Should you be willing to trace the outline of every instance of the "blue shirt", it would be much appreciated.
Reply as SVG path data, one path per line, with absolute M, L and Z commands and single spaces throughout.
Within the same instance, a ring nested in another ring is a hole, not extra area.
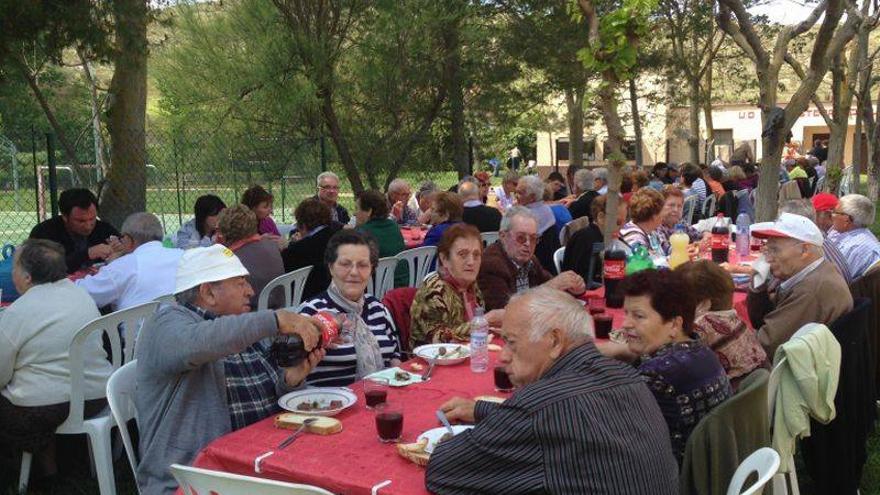
M 846 267 L 849 272 L 848 280 L 854 280 L 862 276 L 872 265 L 880 260 L 880 243 L 873 233 L 866 228 L 860 228 L 841 233 L 832 228 L 829 232 L 827 237 L 838 249 L 846 262 Z
M 552 211 L 555 219 L 555 227 L 557 235 L 559 235 L 563 227 L 572 220 L 572 216 L 567 207 L 563 205 L 559 204 L 549 205 Z

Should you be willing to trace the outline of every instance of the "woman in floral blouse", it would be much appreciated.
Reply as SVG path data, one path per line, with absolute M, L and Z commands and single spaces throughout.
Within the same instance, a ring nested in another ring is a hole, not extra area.
M 700 420 L 714 408 L 732 395 L 732 389 L 725 371 L 714 352 L 693 333 L 695 299 L 690 294 L 689 285 L 677 271 L 645 270 L 628 276 L 623 283 L 625 317 L 623 327 L 629 351 L 638 357 L 635 363 L 639 372 L 645 377 L 649 388 L 653 393 L 669 428 L 673 451 L 680 463 L 690 434 Z
M 701 340 L 715 352 L 725 370 L 735 390 L 740 380 L 757 368 L 767 364 L 767 356 L 757 338 L 756 332 L 750 330 L 733 308 L 733 297 L 734 285 L 731 277 L 722 267 L 708 260 L 701 260 L 686 263 L 676 268 L 688 283 L 692 294 L 701 294 L 705 299 L 697 302 L 693 330 L 700 336 Z
M 484 301 L 476 282 L 480 267 L 483 249 L 479 231 L 469 224 L 459 223 L 448 228 L 444 233 L 438 246 L 438 257 L 439 261 L 437 273 L 429 277 L 417 292 L 411 309 L 412 322 L 411 339 L 414 347 L 426 343 L 465 341 L 469 340 L 469 323 L 477 307 L 483 307 Z M 492 321 L 495 311 L 491 311 L 485 316 Z

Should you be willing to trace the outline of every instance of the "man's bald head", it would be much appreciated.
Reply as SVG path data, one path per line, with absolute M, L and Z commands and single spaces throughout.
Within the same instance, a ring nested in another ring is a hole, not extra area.
M 458 188 L 458 193 L 463 201 L 478 200 L 480 199 L 480 192 L 478 184 L 470 181 L 462 181 Z

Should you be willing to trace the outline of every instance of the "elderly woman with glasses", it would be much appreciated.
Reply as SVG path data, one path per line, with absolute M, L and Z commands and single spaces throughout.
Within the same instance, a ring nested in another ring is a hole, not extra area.
M 305 379 L 310 386 L 347 386 L 369 374 L 400 363 L 400 350 L 398 334 L 388 309 L 377 299 L 366 292 L 367 284 L 378 261 L 378 249 L 374 241 L 364 234 L 350 229 L 343 229 L 332 236 L 326 248 L 324 260 L 330 272 L 332 280 L 328 289 L 302 304 L 299 312 L 310 315 L 323 311 L 345 315 L 348 322 L 343 330 L 348 337 L 345 342 L 328 349 L 325 357 Z
M 829 231 L 827 237 L 838 249 L 844 257 L 848 271 L 848 280 L 855 280 L 863 275 L 875 264 L 880 260 L 880 243 L 877 238 L 868 228 L 873 225 L 875 218 L 875 204 L 868 198 L 859 194 L 849 194 L 840 198 L 837 205 L 832 211 L 832 227 Z
M 15 287 L 21 296 L 0 315 L 0 425 L 0 453 L 21 451 L 34 453 L 45 474 L 55 474 L 54 452 L 51 448 L 55 430 L 68 418 L 71 383 L 69 356 L 71 340 L 82 327 L 100 316 L 95 303 L 86 291 L 68 280 L 64 248 L 54 241 L 31 239 L 24 242 L 15 253 L 12 276 Z M 88 337 L 83 346 L 85 418 L 95 415 L 106 407 L 105 394 L 106 382 L 113 370 L 102 346 L 101 333 L 97 332 Z

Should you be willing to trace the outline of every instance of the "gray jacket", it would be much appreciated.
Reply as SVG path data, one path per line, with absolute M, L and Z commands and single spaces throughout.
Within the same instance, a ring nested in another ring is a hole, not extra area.
M 230 414 L 227 405 L 223 357 L 240 352 L 257 341 L 277 334 L 277 322 L 271 310 L 209 320 L 182 306 L 166 306 L 144 324 L 140 332 L 136 349 L 137 367 L 137 391 L 135 395 L 140 436 L 140 462 L 137 475 L 141 495 L 172 494 L 178 486 L 168 468 L 173 463 L 190 464 L 198 452 L 211 441 L 231 431 Z

